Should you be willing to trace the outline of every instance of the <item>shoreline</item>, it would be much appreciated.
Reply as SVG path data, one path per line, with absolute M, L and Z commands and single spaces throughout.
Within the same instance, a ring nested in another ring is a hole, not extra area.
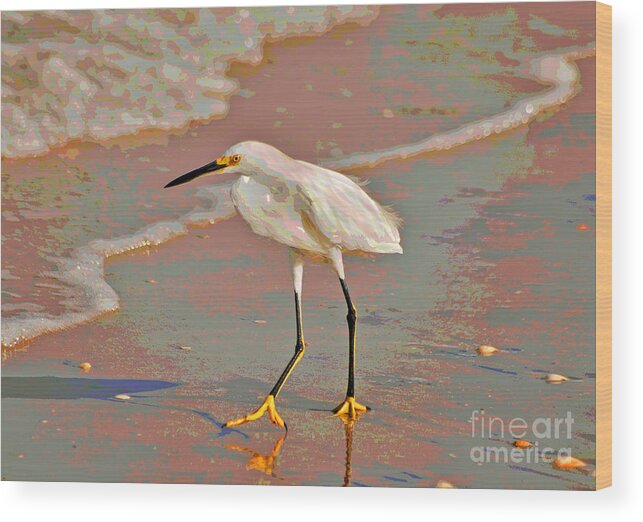
M 57 279 L 76 286 L 89 302 L 84 313 L 66 314 L 54 318 L 45 316 L 3 320 L 2 349 L 11 349 L 27 343 L 38 337 L 80 324 L 98 317 L 103 313 L 118 310 L 119 297 L 106 282 L 104 275 L 104 264 L 111 256 L 149 246 L 157 247 L 174 238 L 187 233 L 187 227 L 209 221 L 211 225 L 235 215 L 226 191 L 230 187 L 215 187 L 210 191 L 216 194 L 212 201 L 212 215 L 199 215 L 194 221 L 192 216 L 201 212 L 196 208 L 175 222 L 159 223 L 148 225 L 129 236 L 109 240 L 95 239 L 89 244 L 77 250 L 74 257 L 60 260 Z M 528 58 L 521 68 L 530 71 L 536 81 L 548 82 L 552 87 L 522 100 L 509 109 L 493 116 L 472 122 L 448 131 L 436 134 L 415 143 L 398 145 L 392 148 L 365 153 L 355 153 L 338 160 L 321 161 L 322 165 L 333 170 L 343 171 L 359 168 L 372 168 L 387 161 L 410 158 L 418 155 L 449 150 L 466 144 L 510 131 L 525 125 L 542 114 L 564 104 L 576 95 L 576 88 L 581 80 L 575 61 L 592 56 L 595 51 L 594 46 Z M 79 269 L 86 274 L 93 273 L 93 278 L 85 281 L 77 277 Z M 566 74 L 561 75 L 560 66 L 566 66 Z M 216 208 L 217 202 L 222 208 Z M 107 246 L 106 241 L 113 245 Z

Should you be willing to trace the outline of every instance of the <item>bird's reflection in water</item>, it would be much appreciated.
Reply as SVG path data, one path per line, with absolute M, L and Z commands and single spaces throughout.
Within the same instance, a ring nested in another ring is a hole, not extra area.
M 276 442 L 272 450 L 269 454 L 262 454 L 252 449 L 236 445 L 226 445 L 227 449 L 238 452 L 250 454 L 250 456 L 246 464 L 247 470 L 255 470 L 265 474 L 274 478 L 278 478 L 275 472 L 275 468 L 280 451 L 286 438 L 287 434 L 283 434 Z M 339 417 L 343 424 L 345 436 L 345 465 L 343 482 L 342 486 L 347 487 L 351 485 L 352 465 L 352 452 L 354 428 L 357 420 L 356 418 L 352 419 L 347 414 Z
M 234 451 L 251 454 L 251 455 L 247 462 L 246 467 L 249 470 L 256 470 L 272 477 L 277 478 L 274 471 L 278 455 L 286 438 L 286 434 L 284 434 L 276 442 L 270 454 L 266 455 L 261 454 L 249 448 L 242 447 L 237 445 L 228 445 L 227 448 Z
M 344 425 L 346 447 L 345 462 L 345 469 L 343 486 L 346 487 L 350 486 L 352 469 L 351 470 L 352 460 L 352 455 L 353 433 L 356 420 L 346 416 L 341 416 L 340 418 Z

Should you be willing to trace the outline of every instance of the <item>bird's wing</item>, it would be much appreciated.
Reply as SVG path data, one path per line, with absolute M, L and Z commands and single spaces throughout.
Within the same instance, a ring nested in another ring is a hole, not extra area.
M 285 184 L 267 186 L 248 176 L 242 176 L 233 186 L 231 190 L 232 201 L 236 209 L 256 234 L 267 237 L 292 247 L 304 250 L 322 253 L 327 250 L 327 246 L 309 233 L 303 215 L 296 210 L 291 192 Z
M 312 167 L 303 175 L 297 176 L 297 196 L 295 200 L 295 208 L 307 218 L 331 244 L 339 246 L 345 250 L 360 250 L 368 252 L 393 253 L 402 252 L 398 227 L 400 223 L 399 218 L 391 211 L 383 207 L 369 196 L 363 188 L 345 175 L 300 161 L 300 164 Z

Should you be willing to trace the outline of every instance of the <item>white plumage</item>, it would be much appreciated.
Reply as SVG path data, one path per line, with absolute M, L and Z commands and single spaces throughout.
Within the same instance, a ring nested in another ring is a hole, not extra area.
M 231 193 L 235 207 L 254 232 L 294 248 L 328 256 L 332 247 L 339 247 L 343 252 L 402 253 L 398 229 L 399 219 L 394 213 L 383 207 L 369 196 L 360 185 L 347 176 L 306 162 L 293 159 L 272 146 L 256 142 L 242 142 L 228 152 L 232 155 L 239 154 L 245 167 L 244 173 L 232 188 Z

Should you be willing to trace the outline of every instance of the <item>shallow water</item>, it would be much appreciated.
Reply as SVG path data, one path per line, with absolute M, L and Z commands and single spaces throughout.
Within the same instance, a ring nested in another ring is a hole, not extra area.
M 408 487 L 433 486 L 442 478 L 459 487 L 550 488 L 593 488 L 592 474 L 559 471 L 544 462 L 473 463 L 470 449 L 481 445 L 510 448 L 511 436 L 495 431 L 484 438 L 472 437 L 471 415 L 476 409 L 503 420 L 574 417 L 573 439 L 544 441 L 555 448 L 566 447 L 591 464 L 594 458 L 594 155 L 593 58 L 576 61 L 582 78 L 578 94 L 557 111 L 510 131 L 456 148 L 350 172 L 370 179 L 369 192 L 402 214 L 404 255 L 346 260 L 348 280 L 359 310 L 357 398 L 374 409 L 348 427 L 328 412 L 343 397 L 346 369 L 345 313 L 339 286 L 326 266 L 307 265 L 304 276 L 304 322 L 308 351 L 280 396 L 280 411 L 291 428 L 285 441 L 266 421 L 222 432 L 219 424 L 256 406 L 289 358 L 295 339 L 287 249 L 255 236 L 238 217 L 195 229 L 162 246 L 127 253 L 106 262 L 107 281 L 121 300 L 119 310 L 87 324 L 35 339 L 28 345 L 4 352 L 3 410 L 3 477 L 17 479 L 352 485 Z M 497 113 L 544 88 L 515 67 L 527 58 L 592 43 L 591 19 L 568 22 L 554 8 L 546 18 L 563 29 L 555 31 L 523 8 L 496 7 L 484 14 L 409 6 L 383 9 L 370 27 L 344 26 L 318 38 L 290 40 L 267 46 L 261 67 L 237 65 L 229 73 L 239 80 L 246 97 L 232 97 L 229 116 L 178 135 L 145 136 L 109 149 L 84 142 L 37 159 L 3 162 L 3 307 L 3 320 L 37 305 L 51 315 L 75 307 L 73 289 L 40 274 L 53 268 L 51 257 L 66 256 L 94 239 L 129 236 L 145 225 L 178 218 L 194 209 L 197 187 L 162 193 L 160 187 L 181 172 L 208 161 L 236 140 L 253 138 L 269 142 L 302 159 L 334 161 L 353 151 L 371 151 L 416 141 Z M 78 363 L 92 361 L 91 379 L 99 386 L 130 378 L 141 384 L 121 390 L 134 398 L 126 403 L 88 396 L 51 398 L 4 393 L 34 377 L 79 378 Z M 497 346 L 501 354 L 482 359 L 473 350 L 482 343 Z M 544 383 L 549 371 L 577 378 L 557 386 Z M 146 381 L 174 382 L 175 388 L 155 388 Z M 493 38 L 499 32 L 514 38 Z

